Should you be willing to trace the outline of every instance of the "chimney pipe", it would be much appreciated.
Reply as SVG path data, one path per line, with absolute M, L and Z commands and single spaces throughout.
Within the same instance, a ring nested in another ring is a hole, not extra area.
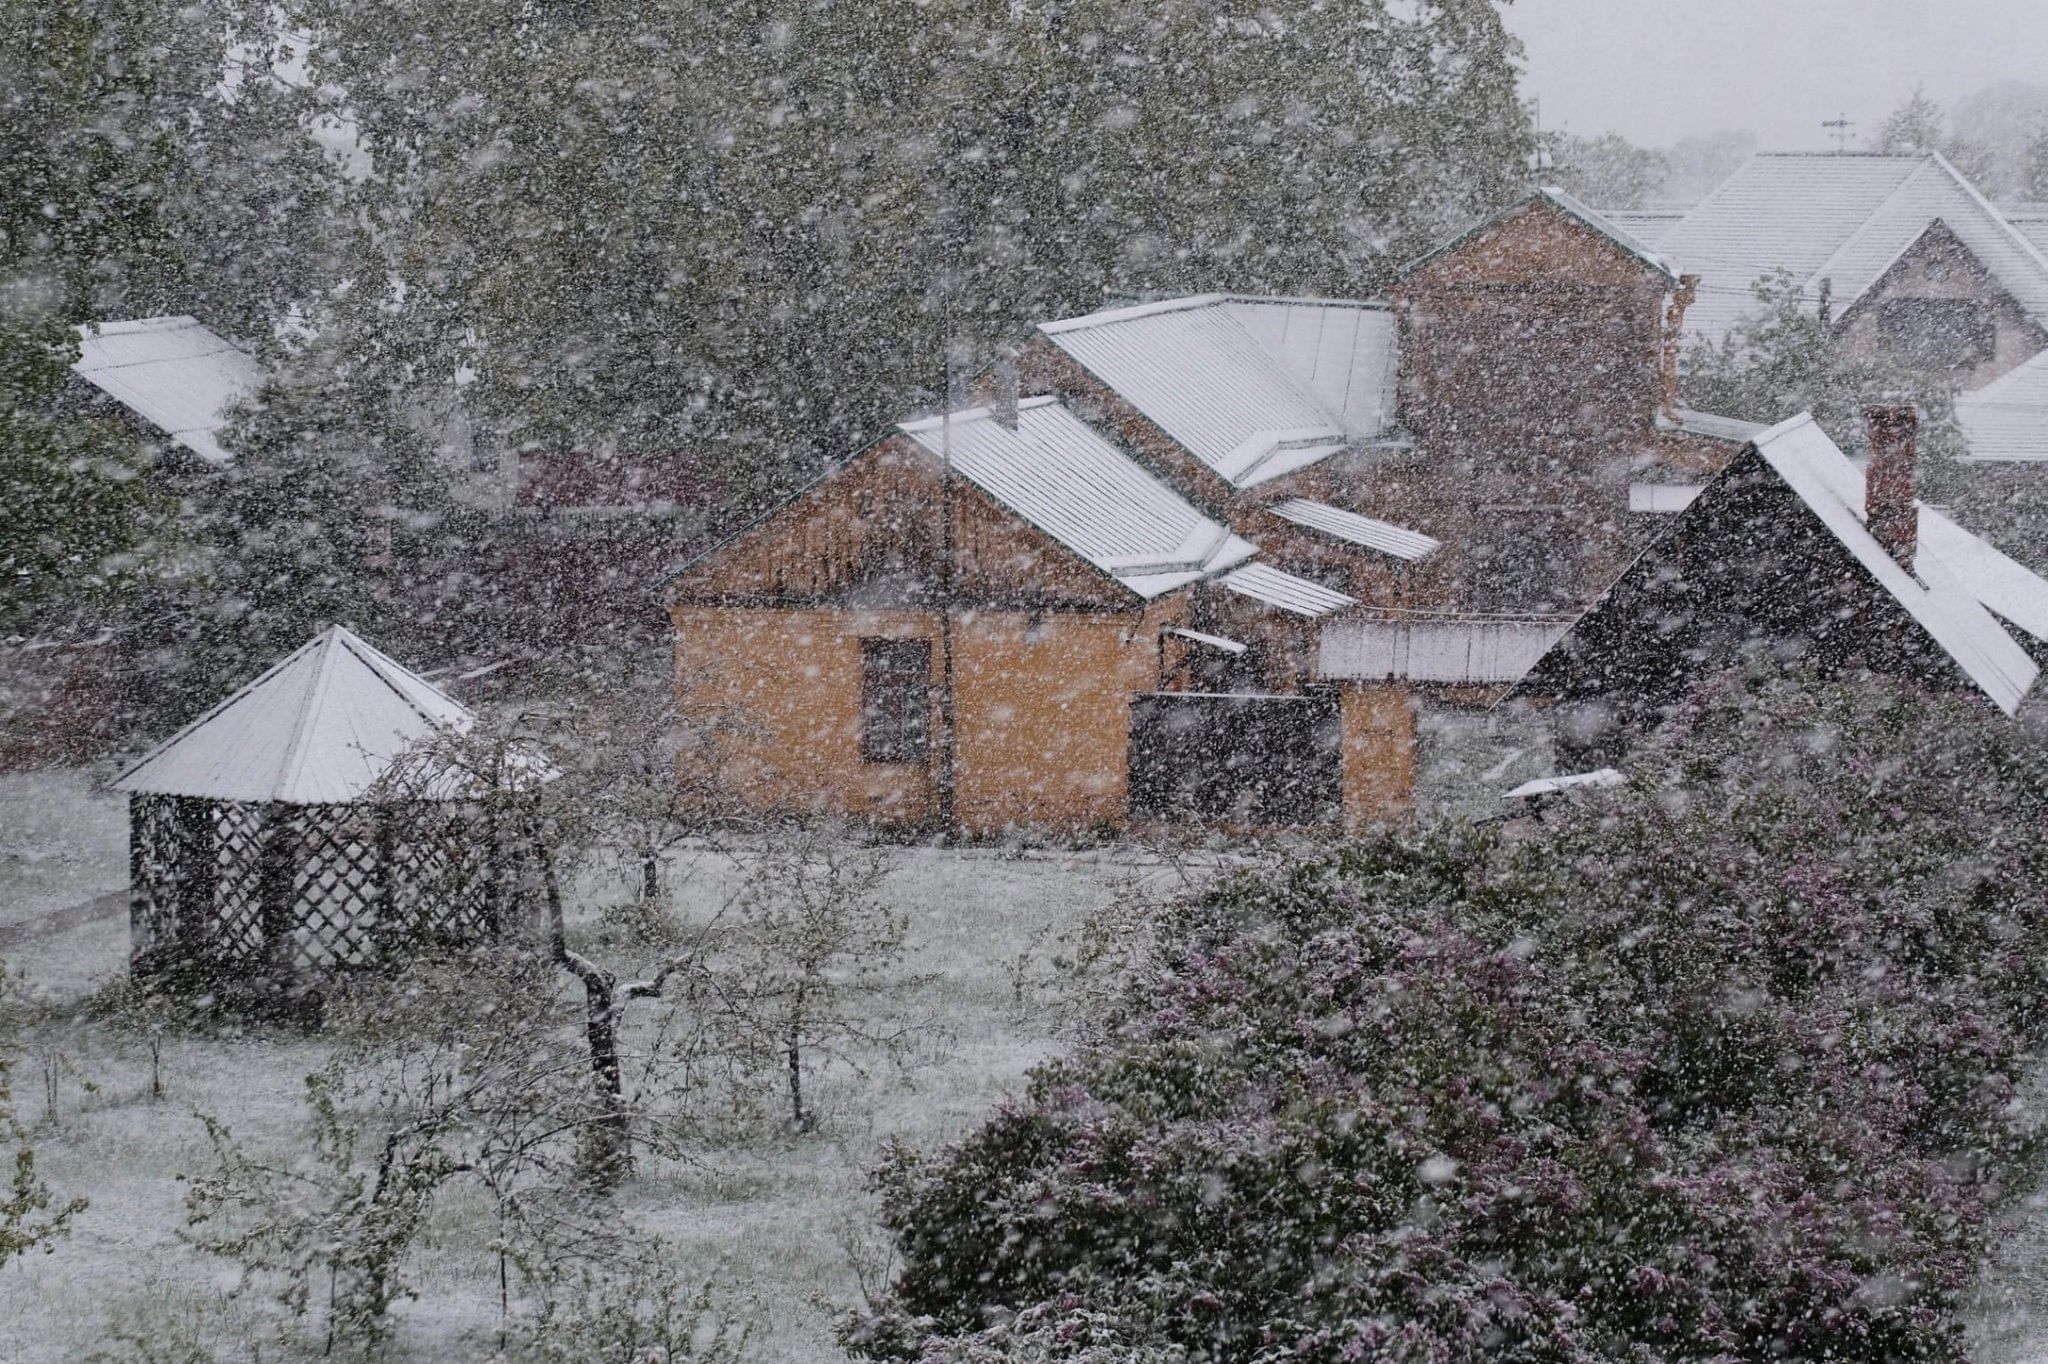
M 1909 572 L 1913 571 L 1917 545 L 1918 516 L 1914 489 L 1918 416 L 1915 406 L 1904 403 L 1889 403 L 1867 406 L 1865 413 L 1870 456 L 1865 470 L 1865 506 L 1867 527 L 1881 546 Z
M 1020 380 L 1019 369 L 1013 358 L 1005 357 L 995 365 L 995 391 L 991 405 L 995 421 L 1011 431 L 1017 430 L 1019 424 Z

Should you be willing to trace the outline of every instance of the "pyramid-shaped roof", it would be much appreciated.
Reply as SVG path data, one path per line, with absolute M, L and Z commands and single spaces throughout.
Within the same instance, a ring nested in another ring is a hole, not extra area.
M 415 746 L 438 735 L 464 732 L 475 722 L 472 712 L 344 627 L 334 626 L 308 642 L 127 769 L 115 783 L 117 790 L 233 801 L 304 805 L 351 803 L 379 798 L 378 782 Z

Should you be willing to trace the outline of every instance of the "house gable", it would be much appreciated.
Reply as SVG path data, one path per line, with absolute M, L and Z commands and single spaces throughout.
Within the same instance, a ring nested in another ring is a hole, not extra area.
M 669 586 L 672 602 L 755 606 L 841 604 L 866 609 L 930 607 L 936 600 L 940 532 L 941 464 L 906 435 L 883 439 L 825 479 L 678 573 Z M 963 477 L 953 478 L 956 596 L 983 605 L 1120 609 L 1138 604 L 1136 594 L 1000 504 Z
M 1949 372 L 1963 391 L 1978 389 L 2011 371 L 2048 347 L 2048 332 L 2030 316 L 2015 296 L 1943 219 L 1935 219 L 1867 291 L 1842 312 L 1836 324 L 1850 348 L 1868 354 L 1890 354 L 1919 369 Z
M 1568 703 L 1594 703 L 1611 725 L 1648 726 L 1699 681 L 1752 658 L 1809 663 L 1826 675 L 1870 672 L 1913 680 L 1931 688 L 1982 695 L 2009 711 L 2031 678 L 2003 676 L 2001 655 L 2018 650 L 1953 577 L 1954 546 L 1922 543 L 1919 579 L 1884 559 L 1859 519 L 1842 504 L 1826 515 L 1816 500 L 1826 489 L 1795 486 L 1754 444 L 1683 512 L 1665 537 L 1638 559 L 1525 678 L 1516 691 Z M 1824 441 L 1805 418 L 1773 431 Z M 1852 478 L 1854 469 L 1830 446 L 1834 458 Z

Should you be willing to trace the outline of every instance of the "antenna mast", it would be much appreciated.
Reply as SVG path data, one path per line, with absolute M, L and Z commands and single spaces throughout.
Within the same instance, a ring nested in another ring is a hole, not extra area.
M 1829 131 L 1829 136 L 1836 142 L 1838 155 L 1847 152 L 1853 139 L 1852 129 L 1856 125 L 1847 117 L 1846 112 L 1837 119 L 1823 121 L 1821 126 Z

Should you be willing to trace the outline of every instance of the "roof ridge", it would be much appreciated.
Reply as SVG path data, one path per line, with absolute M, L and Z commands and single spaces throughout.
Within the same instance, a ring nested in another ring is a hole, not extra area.
M 1821 265 L 1802 282 L 1802 295 L 1824 278 L 1831 279 L 1837 263 L 1850 248 L 1858 243 L 1894 202 L 1934 167 L 1932 160 L 1922 156 L 1921 164 L 1897 183 L 1835 247 Z M 1930 227 L 1923 227 L 1871 282 L 1864 285 L 1854 297 L 1834 300 L 1839 306 L 1846 309 L 1857 301 L 1896 264 L 1899 259 L 1925 236 Z
M 458 707 L 462 706 L 422 676 L 379 650 L 353 631 L 341 626 L 335 626 L 338 641 L 382 683 L 419 717 L 436 726 L 443 724 L 443 717 L 432 714 L 420 704 L 416 697 L 394 683 L 387 670 L 394 670 L 410 681 L 440 695 Z
M 1191 311 L 1214 306 L 1230 301 L 1231 296 L 1223 293 L 1208 293 L 1154 301 L 1100 310 L 1078 316 L 1039 323 L 1035 330 L 1048 334 L 1087 329 L 1169 312 Z
M 320 651 L 319 669 L 303 703 L 294 719 L 292 734 L 279 767 L 278 785 L 272 794 L 273 801 L 282 801 L 286 790 L 295 786 L 299 765 L 302 761 L 310 727 L 310 717 L 318 711 L 334 672 L 337 655 L 336 647 L 342 627 L 335 625 L 328 628 L 314 642 Z
M 2048 253 L 2044 253 L 2027 234 L 2022 232 L 1965 176 L 1939 152 L 1934 152 L 1932 158 L 1965 193 L 1967 199 L 2014 243 L 2042 269 L 2044 276 L 2048 276 Z

